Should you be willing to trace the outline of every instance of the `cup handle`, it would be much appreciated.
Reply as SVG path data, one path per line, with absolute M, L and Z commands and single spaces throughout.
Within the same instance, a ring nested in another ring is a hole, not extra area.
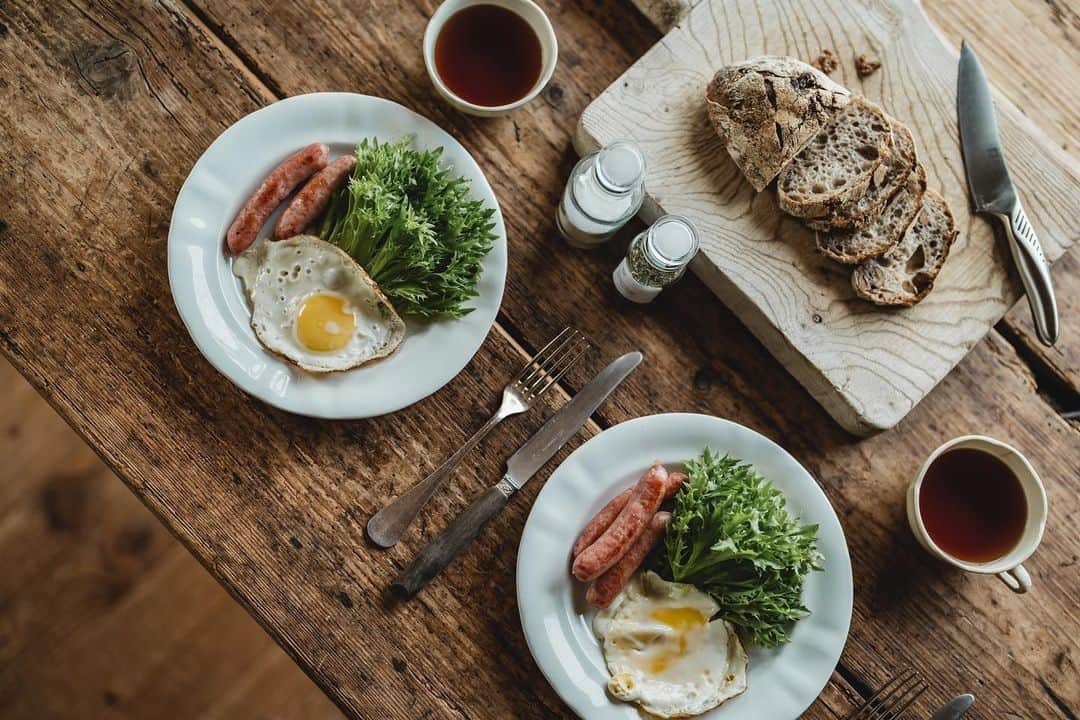
M 1014 593 L 1021 594 L 1027 593 L 1032 587 L 1031 579 L 1028 573 L 1021 564 L 1014 567 L 1014 568 L 1001 572 L 997 575 Z

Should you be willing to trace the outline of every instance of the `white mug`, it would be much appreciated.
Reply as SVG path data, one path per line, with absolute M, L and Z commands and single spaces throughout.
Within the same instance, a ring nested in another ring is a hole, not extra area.
M 1036 550 L 1043 536 L 1048 512 L 1045 488 L 1033 467 L 1021 453 L 1007 444 L 986 436 L 969 435 L 953 439 L 938 447 L 924 462 L 910 486 L 907 495 L 907 513 L 910 526 L 921 545 L 930 553 L 952 565 L 970 572 L 996 575 L 1015 593 L 1026 593 L 1031 587 L 1031 577 L 1021 564 Z M 951 556 L 936 545 L 928 533 L 919 512 L 919 496 L 925 474 L 933 462 L 948 450 L 966 448 L 985 452 L 1001 460 L 1013 473 L 1022 487 L 1027 503 L 1027 517 L 1021 537 L 1014 548 L 1002 557 L 983 563 L 971 563 Z
M 429 20 L 423 40 L 423 57 L 428 74 L 437 91 L 453 106 L 465 113 L 482 117 L 492 117 L 502 115 L 522 106 L 536 97 L 550 81 L 557 63 L 558 49 L 556 34 L 546 13 L 533 0 L 444 0 Z M 500 106 L 482 106 L 467 101 L 457 95 L 444 84 L 437 70 L 435 60 L 435 49 L 436 41 L 445 23 L 452 15 L 460 10 L 478 4 L 493 4 L 512 11 L 528 23 L 540 42 L 542 55 L 540 76 L 529 93 L 515 102 Z

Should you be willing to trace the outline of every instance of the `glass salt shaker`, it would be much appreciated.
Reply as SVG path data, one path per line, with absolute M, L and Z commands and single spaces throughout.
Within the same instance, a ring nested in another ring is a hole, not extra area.
M 645 159 L 639 147 L 631 141 L 617 141 L 606 146 L 598 152 L 584 156 L 573 168 L 557 212 L 557 227 L 567 242 L 574 247 L 583 248 L 594 247 L 606 241 L 631 218 L 636 214 L 642 203 L 644 191 Z
M 687 218 L 675 215 L 664 215 L 630 242 L 626 256 L 613 272 L 613 281 L 618 291 L 627 299 L 639 303 L 650 303 L 663 288 L 678 280 L 684 273 L 688 265 L 698 251 L 699 241 L 695 228 Z

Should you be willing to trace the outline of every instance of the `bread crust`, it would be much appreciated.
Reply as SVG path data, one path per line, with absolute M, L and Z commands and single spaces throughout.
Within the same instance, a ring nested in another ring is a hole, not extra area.
M 707 87 L 705 97 L 707 114 L 712 125 L 724 142 L 729 153 L 744 175 L 757 191 L 763 190 L 849 99 L 849 91 L 810 65 L 789 57 L 762 56 L 719 69 Z

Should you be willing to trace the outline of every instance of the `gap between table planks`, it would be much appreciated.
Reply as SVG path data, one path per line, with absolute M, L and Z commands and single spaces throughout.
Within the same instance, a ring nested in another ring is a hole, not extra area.
M 1071 652 L 1045 633 L 1050 624 L 1077 625 L 1062 601 L 1076 585 L 1069 541 L 1064 521 L 1078 501 L 1057 483 L 1051 488 L 1052 530 L 1031 568 L 1045 591 L 1020 601 L 987 581 L 945 574 L 908 541 L 896 500 L 912 463 L 941 439 L 981 423 L 1027 447 L 1049 481 L 1066 479 L 1075 432 L 1038 399 L 1013 349 L 992 335 L 899 430 L 860 445 L 838 430 L 695 279 L 688 279 L 649 309 L 621 305 L 606 283 L 619 246 L 590 255 L 564 250 L 552 234 L 550 213 L 572 159 L 568 138 L 577 112 L 655 38 L 636 18 L 619 18 L 619 36 L 609 34 L 618 6 L 610 2 L 588 16 L 569 6 L 554 13 L 564 41 L 562 66 L 542 102 L 511 118 L 484 124 L 452 114 L 434 98 L 413 52 L 396 48 L 401 67 L 386 73 L 355 73 L 395 55 L 394 39 L 416 35 L 430 7 L 386 18 L 375 7 L 327 6 L 328 20 L 368 31 L 299 40 L 285 31 L 305 24 L 287 7 L 275 23 L 261 6 L 250 15 L 200 5 L 197 13 L 223 40 L 213 42 L 177 7 L 99 10 L 100 20 L 63 15 L 63 31 L 38 36 L 25 12 L 7 26 L 30 39 L 31 72 L 60 76 L 61 87 L 37 87 L 11 68 L 10 33 L 0 45 L 8 83 L 26 84 L 27 97 L 14 97 L 3 117 L 3 131 L 18 141 L 55 138 L 56 148 L 11 143 L 20 155 L 4 160 L 2 178 L 18 177 L 26 196 L 10 209 L 4 241 L 29 260 L 25 271 L 1 270 L 0 344 L 50 400 L 344 709 L 363 718 L 380 702 L 387 711 L 480 717 L 561 715 L 566 712 L 531 664 L 520 636 L 512 594 L 513 545 L 536 485 L 481 537 L 480 545 L 414 603 L 385 614 L 375 592 L 415 548 L 499 472 L 496 462 L 528 434 L 527 423 L 509 426 L 436 503 L 425 526 L 389 555 L 373 552 L 360 535 L 361 522 L 395 487 L 384 468 L 431 466 L 484 414 L 474 400 L 492 395 L 519 361 L 505 335 L 496 332 L 466 373 L 431 400 L 392 417 L 364 423 L 314 424 L 264 409 L 225 384 L 193 351 L 164 293 L 164 222 L 187 167 L 226 124 L 272 98 L 250 79 L 261 76 L 284 93 L 351 87 L 403 101 L 455 129 L 498 186 L 510 227 L 513 265 L 501 325 L 529 349 L 570 319 L 601 341 L 606 354 L 641 346 L 649 360 L 601 412 L 601 426 L 656 410 L 697 409 L 731 417 L 784 442 L 821 480 L 845 523 L 856 568 L 857 612 L 842 669 L 862 689 L 875 684 L 905 656 L 937 681 L 925 708 L 961 683 L 987 678 L 980 712 L 1004 714 L 1009 694 L 1029 703 L 1041 717 L 1060 717 L 1076 695 Z M 51 325 L 16 306 L 14 287 L 53 314 L 66 305 L 24 279 L 30 273 L 83 288 L 94 300 Z M 72 127 L 129 161 L 130 174 L 71 151 Z M 835 682 L 807 717 L 845 713 L 853 699 Z M 96 40 L 86 53 L 91 101 L 62 51 Z M 12 117 L 29 116 L 42 105 L 69 115 L 45 117 L 42 127 L 15 127 Z M 992 623 L 1002 636 L 981 638 L 956 617 Z M 60 231 L 71 234 L 70 244 L 54 248 L 41 241 Z M 224 47 L 240 49 L 255 71 L 237 66 Z M 1008 627 L 1024 606 L 1032 610 L 1022 631 Z M 266 447 L 250 447 L 248 432 L 266 430 Z M 431 643 L 425 631 L 449 633 L 451 644 Z M 152 143 L 165 132 L 182 136 L 164 148 Z M 588 376 L 581 367 L 566 382 L 572 390 Z M 122 360 L 123 384 L 107 365 Z M 962 642 L 981 651 L 957 657 Z M 187 61 L 165 68 L 169 52 Z M 926 582 L 909 588 L 904 571 Z M 64 352 L 67 338 L 85 355 Z M 68 206 L 48 202 L 58 190 Z M 538 293 L 545 286 L 577 291 Z

